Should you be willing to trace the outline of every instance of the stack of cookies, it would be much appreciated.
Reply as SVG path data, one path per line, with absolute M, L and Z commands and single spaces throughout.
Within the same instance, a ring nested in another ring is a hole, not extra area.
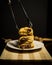
M 28 48 L 33 48 L 34 46 L 33 40 L 34 41 L 33 29 L 29 27 L 22 27 L 24 28 L 20 28 L 19 33 L 19 38 L 18 43 L 18 47 L 23 49 Z

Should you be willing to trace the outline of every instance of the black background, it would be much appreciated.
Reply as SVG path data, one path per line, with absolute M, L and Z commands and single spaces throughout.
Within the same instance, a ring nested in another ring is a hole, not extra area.
M 22 2 L 25 9 L 30 19 L 33 24 L 34 35 L 36 36 L 45 37 L 51 37 L 51 32 L 48 26 L 49 26 L 48 23 L 49 21 L 50 23 L 49 17 L 48 19 L 49 15 L 48 17 L 49 14 L 48 9 L 49 8 L 48 3 L 50 1 L 46 0 L 21 0 L 21 2 Z M 1 27 L 0 31 L 1 37 L 7 38 L 11 38 L 15 39 L 18 38 L 18 30 L 16 29 L 14 21 L 12 17 L 8 2 L 7 0 L 2 0 L 0 3 L 1 3 L 0 8 L 1 6 L 0 14 L 1 14 L 0 27 L 1 25 L 0 29 Z M 13 2 L 11 3 L 13 11 L 15 16 L 16 22 L 19 27 L 19 28 L 23 26 L 26 26 L 28 23 L 25 16 L 23 11 L 18 2 L 18 0 L 10 0 Z M 48 32 L 48 30 L 49 30 L 49 31 Z

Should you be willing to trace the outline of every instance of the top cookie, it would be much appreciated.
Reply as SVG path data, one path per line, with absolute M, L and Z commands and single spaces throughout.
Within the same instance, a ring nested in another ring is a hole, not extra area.
M 23 35 L 21 36 L 28 35 L 33 35 L 33 29 L 29 27 L 22 27 L 21 29 L 20 27 L 19 34 L 19 35 Z

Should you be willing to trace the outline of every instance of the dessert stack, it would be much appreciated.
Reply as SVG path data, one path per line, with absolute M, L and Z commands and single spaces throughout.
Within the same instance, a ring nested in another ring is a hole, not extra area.
M 31 48 L 35 47 L 34 46 L 33 40 L 34 41 L 33 29 L 29 27 L 22 27 L 21 29 L 20 27 L 19 33 L 18 46 L 18 47 L 24 49 Z

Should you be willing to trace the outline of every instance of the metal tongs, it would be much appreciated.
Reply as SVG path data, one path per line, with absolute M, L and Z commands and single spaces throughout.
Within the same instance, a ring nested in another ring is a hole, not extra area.
M 13 12 L 11 4 L 11 0 L 7 0 L 9 1 L 8 5 L 9 3 L 9 6 L 13 19 L 17 29 L 19 30 L 19 28 L 17 24 L 16 23 L 15 17 Z
M 27 14 L 21 1 L 19 0 L 18 1 L 19 3 L 22 8 L 25 15 L 28 23 L 29 23 L 29 27 L 32 27 L 33 25 L 30 19 Z M 17 29 L 19 30 L 19 28 L 17 24 L 16 23 L 16 22 L 13 10 L 12 9 L 11 0 L 9 0 L 9 5 L 12 15 L 13 19 Z

